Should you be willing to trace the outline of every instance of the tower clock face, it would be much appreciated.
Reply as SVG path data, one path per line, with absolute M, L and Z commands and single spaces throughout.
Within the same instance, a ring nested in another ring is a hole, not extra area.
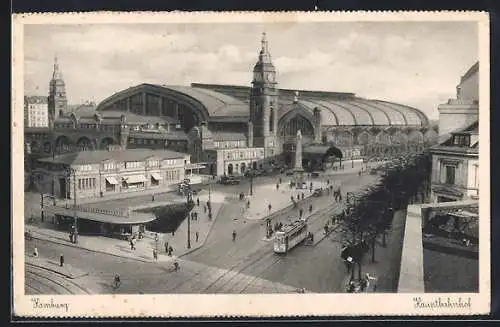
M 267 73 L 266 75 L 266 79 L 269 81 L 274 81 L 274 77 L 272 73 Z

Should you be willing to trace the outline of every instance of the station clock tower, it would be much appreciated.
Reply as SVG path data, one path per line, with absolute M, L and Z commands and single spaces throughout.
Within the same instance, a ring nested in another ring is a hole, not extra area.
M 253 71 L 253 77 L 250 98 L 250 120 L 253 126 L 253 147 L 263 147 L 265 152 L 266 161 L 270 163 L 275 160 L 274 158 L 280 154 L 281 147 L 279 143 L 278 134 L 278 90 L 277 92 L 276 69 L 272 63 L 265 32 L 263 33 L 261 43 L 261 48 L 258 61 L 255 65 Z

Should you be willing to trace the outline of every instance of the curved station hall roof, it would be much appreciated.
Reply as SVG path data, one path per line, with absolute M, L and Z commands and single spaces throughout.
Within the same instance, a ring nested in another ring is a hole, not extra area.
M 323 126 L 424 126 L 430 124 L 427 116 L 421 111 L 413 107 L 385 101 L 360 98 L 351 93 L 347 93 L 316 91 L 299 91 L 284 89 L 279 89 L 279 113 L 281 118 L 292 110 L 306 111 L 308 116 L 312 115 L 316 108 L 320 109 L 320 114 Z M 150 92 L 170 98 L 179 98 L 201 107 L 210 119 L 232 117 L 242 121 L 249 120 L 249 109 L 250 87 L 226 85 L 200 84 L 193 84 L 189 86 L 158 85 L 152 84 L 141 84 L 116 93 L 102 101 L 97 108 L 105 113 L 115 102 L 139 92 Z M 294 101 L 295 92 L 298 92 L 298 101 Z

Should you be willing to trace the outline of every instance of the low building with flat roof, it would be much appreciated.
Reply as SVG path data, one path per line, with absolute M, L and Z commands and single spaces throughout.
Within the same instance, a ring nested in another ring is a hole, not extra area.
M 157 190 L 161 192 L 172 189 L 172 187 L 185 179 L 186 169 L 190 169 L 191 165 L 190 158 L 188 154 L 165 150 L 139 149 L 125 149 L 127 150 L 110 151 L 102 150 L 71 153 L 37 160 L 34 176 L 34 183 L 36 190 L 42 193 L 51 194 L 58 198 L 65 199 L 83 199 L 103 197 L 122 194 L 126 193 Z

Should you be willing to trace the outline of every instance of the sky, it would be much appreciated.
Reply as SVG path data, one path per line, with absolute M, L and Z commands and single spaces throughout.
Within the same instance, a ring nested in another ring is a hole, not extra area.
M 478 39 L 477 22 L 338 22 L 296 23 L 252 24 L 248 23 L 188 24 L 31 25 L 25 25 L 25 94 L 30 95 L 47 95 L 56 54 L 65 80 L 69 104 L 77 104 L 89 100 L 98 102 L 118 91 L 143 83 L 175 85 L 188 85 L 192 83 L 228 84 L 250 86 L 253 66 L 257 60 L 262 32 L 266 32 L 272 58 L 277 70 L 277 79 L 280 88 L 304 90 L 318 90 L 355 93 L 360 97 L 385 100 L 413 106 L 423 111 L 432 119 L 438 119 L 437 105 L 454 97 L 459 79 L 478 59 Z

